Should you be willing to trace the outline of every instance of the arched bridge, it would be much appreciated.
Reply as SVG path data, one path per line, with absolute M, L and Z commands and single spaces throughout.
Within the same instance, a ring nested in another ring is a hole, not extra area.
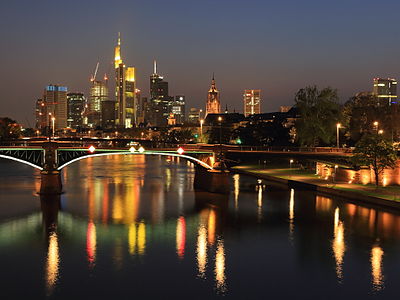
M 8 159 L 20 162 L 41 170 L 41 186 L 40 193 L 46 194 L 61 193 L 62 187 L 60 172 L 66 166 L 76 161 L 90 157 L 113 155 L 151 155 L 179 157 L 193 162 L 196 166 L 196 172 L 198 179 L 196 183 L 197 186 L 201 185 L 210 191 L 221 191 L 221 186 L 224 193 L 227 188 L 225 180 L 215 179 L 218 175 L 226 171 L 218 171 L 214 169 L 214 163 L 217 158 L 213 151 L 207 150 L 188 150 L 186 151 L 181 148 L 177 149 L 145 149 L 140 146 L 132 146 L 129 148 L 95 148 L 94 146 L 86 147 L 69 147 L 60 143 L 48 141 L 41 144 L 33 146 L 0 147 L 0 158 Z
M 56 170 L 59 171 L 68 165 L 79 160 L 91 157 L 113 155 L 155 155 L 180 157 L 188 160 L 199 166 L 209 170 L 213 170 L 214 155 L 213 151 L 203 151 L 172 149 L 149 149 L 147 150 L 142 147 L 118 148 L 95 148 L 94 146 L 88 147 L 66 147 L 54 142 L 46 142 L 40 146 L 26 147 L 22 146 L 16 147 L 0 147 L 0 158 L 8 159 L 20 162 L 29 165 L 42 171 Z

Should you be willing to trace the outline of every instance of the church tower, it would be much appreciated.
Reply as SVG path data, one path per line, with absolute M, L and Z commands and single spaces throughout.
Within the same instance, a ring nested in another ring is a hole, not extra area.
M 211 87 L 207 94 L 206 113 L 206 117 L 208 113 L 218 114 L 221 112 L 221 105 L 219 97 L 219 92 L 216 88 L 214 73 L 211 84 Z

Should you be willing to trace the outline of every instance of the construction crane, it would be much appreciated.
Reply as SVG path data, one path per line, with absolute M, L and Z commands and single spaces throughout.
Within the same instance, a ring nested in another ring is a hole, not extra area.
M 96 79 L 96 77 L 99 65 L 99 62 L 97 62 L 97 63 L 94 74 L 91 78 L 91 80 L 93 83 Z

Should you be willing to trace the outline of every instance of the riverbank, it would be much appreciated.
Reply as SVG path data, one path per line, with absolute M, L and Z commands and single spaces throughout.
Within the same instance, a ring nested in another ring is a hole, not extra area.
M 366 185 L 343 182 L 334 182 L 331 180 L 327 180 L 306 170 L 302 170 L 295 168 L 281 168 L 267 169 L 257 165 L 246 165 L 242 166 L 237 166 L 232 168 L 232 171 L 241 174 L 253 176 L 267 180 L 286 184 L 290 186 L 314 190 L 327 195 L 344 197 L 350 199 L 392 208 L 400 209 L 400 186 L 389 186 L 376 188 L 374 185 Z

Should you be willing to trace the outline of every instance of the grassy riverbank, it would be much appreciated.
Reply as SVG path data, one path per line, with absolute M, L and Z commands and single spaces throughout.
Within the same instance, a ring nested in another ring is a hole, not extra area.
M 254 175 L 265 175 L 287 180 L 297 181 L 314 185 L 342 191 L 355 192 L 364 195 L 392 201 L 400 202 L 400 186 L 389 186 L 383 187 L 381 186 L 377 187 L 374 185 L 366 185 L 343 182 L 334 182 L 331 180 L 326 180 L 308 170 L 303 170 L 296 168 L 276 168 L 270 169 L 257 165 L 245 165 L 234 167 L 233 170 L 243 171 L 251 173 Z

